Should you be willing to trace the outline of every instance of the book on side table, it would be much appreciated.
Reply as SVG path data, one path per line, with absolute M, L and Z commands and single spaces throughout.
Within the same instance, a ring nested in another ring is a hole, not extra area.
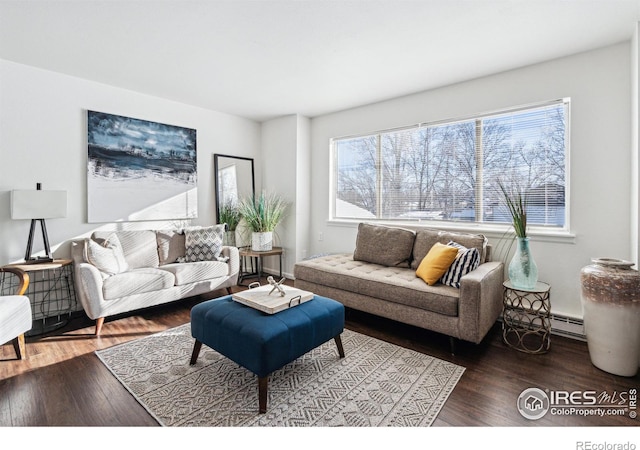
M 288 286 L 284 288 L 285 294 L 284 296 L 276 289 L 271 285 L 265 285 L 232 294 L 232 299 L 247 306 L 254 308 L 269 314 L 274 314 L 283 310 L 299 305 L 312 299 L 314 295 L 312 292 L 306 291 Z

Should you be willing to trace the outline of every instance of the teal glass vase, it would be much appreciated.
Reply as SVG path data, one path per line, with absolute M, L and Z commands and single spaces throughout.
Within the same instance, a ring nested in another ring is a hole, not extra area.
M 508 270 L 509 278 L 514 288 L 527 289 L 531 289 L 535 288 L 538 278 L 538 269 L 530 250 L 529 238 L 525 237 L 516 237 L 516 249 L 513 257 L 509 265 Z

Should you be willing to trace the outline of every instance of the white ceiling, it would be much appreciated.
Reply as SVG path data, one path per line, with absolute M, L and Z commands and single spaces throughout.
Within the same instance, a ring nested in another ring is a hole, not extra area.
M 282 0 L 64 1 L 0 0 L 0 58 L 46 69 L 197 106 L 259 120 L 296 113 L 310 117 L 442 86 L 628 40 L 640 18 L 640 0 Z

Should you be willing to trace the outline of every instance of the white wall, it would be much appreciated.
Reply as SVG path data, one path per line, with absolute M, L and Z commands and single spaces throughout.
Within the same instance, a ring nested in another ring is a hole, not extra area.
M 579 270 L 597 256 L 608 256 L 626 259 L 631 257 L 630 241 L 631 129 L 630 43 L 622 43 L 613 46 L 388 101 L 314 118 L 311 123 L 312 151 L 311 235 L 310 252 L 353 251 L 356 234 L 356 225 L 329 223 L 329 139 L 418 123 L 459 117 L 565 97 L 571 97 L 570 204 L 570 230 L 576 237 L 551 237 L 532 236 L 532 250 L 539 269 L 540 280 L 550 283 L 553 313 L 581 317 Z M 324 240 L 319 241 L 320 232 Z
M 267 192 L 281 194 L 290 205 L 285 218 L 276 230 L 276 244 L 283 247 L 283 274 L 291 278 L 294 262 L 304 258 L 308 240 L 310 182 L 309 175 L 309 138 L 310 122 L 308 118 L 297 115 L 289 115 L 262 123 L 262 186 Z M 274 274 L 279 267 L 276 256 L 264 260 L 265 269 Z
M 640 170 L 640 144 L 639 140 L 640 128 L 640 24 L 637 22 L 631 42 L 631 51 L 630 55 L 631 67 L 631 102 L 632 106 L 631 123 L 631 162 L 630 166 L 631 174 L 631 201 L 630 205 L 631 235 L 631 256 L 630 260 L 638 266 L 640 262 L 640 184 L 639 180 Z
M 215 222 L 215 202 L 213 168 L 213 153 L 219 153 L 256 158 L 258 168 L 260 163 L 260 124 L 246 119 L 199 108 L 52 72 L 0 60 L 0 264 L 23 260 L 29 229 L 29 221 L 14 221 L 10 219 L 10 190 L 15 189 L 35 189 L 36 182 L 41 182 L 44 189 L 66 190 L 68 194 L 68 214 L 66 219 L 52 219 L 47 221 L 48 234 L 56 257 L 69 256 L 68 240 L 88 234 L 96 228 L 114 228 L 115 224 L 99 225 L 87 223 L 86 167 L 87 161 L 87 123 L 86 112 L 89 109 L 197 129 L 198 187 L 198 217 L 193 224 L 210 224 Z M 133 222 L 116 225 L 120 228 L 159 228 L 168 224 L 164 222 Z M 34 244 L 34 253 L 44 249 L 39 234 Z
M 296 186 L 296 249 L 294 263 L 309 256 L 308 250 L 310 241 L 311 212 L 312 208 L 311 201 L 311 148 L 310 144 L 311 140 L 311 122 L 309 118 L 301 116 L 297 116 L 297 148 L 296 171 L 297 175 Z M 292 265 L 288 270 L 292 273 Z

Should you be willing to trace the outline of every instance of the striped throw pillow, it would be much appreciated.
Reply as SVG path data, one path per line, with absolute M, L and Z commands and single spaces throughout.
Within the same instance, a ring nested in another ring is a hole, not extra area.
M 467 248 L 453 241 L 451 241 L 446 245 L 458 248 L 458 253 L 454 261 L 449 268 L 441 278 L 441 283 L 457 288 L 460 288 L 460 278 L 475 269 L 479 266 L 480 258 L 480 254 L 476 248 Z

